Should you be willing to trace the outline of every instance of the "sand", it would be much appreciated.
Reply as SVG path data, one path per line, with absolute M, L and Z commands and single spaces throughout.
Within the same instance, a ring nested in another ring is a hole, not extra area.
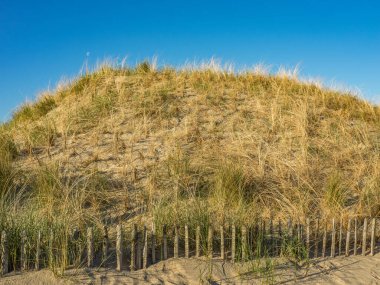
M 0 284 L 14 285 L 19 284 L 60 284 L 64 285 L 75 284 L 156 284 L 367 284 L 380 284 L 380 254 L 373 256 L 357 256 L 320 259 L 315 260 L 308 266 L 304 265 L 301 269 L 296 269 L 288 264 L 287 266 L 278 265 L 276 270 L 264 270 L 261 274 L 253 270 L 254 264 L 246 263 L 246 265 L 226 263 L 216 259 L 211 263 L 204 260 L 188 259 L 173 259 L 150 266 L 147 270 L 140 270 L 133 272 L 126 271 L 118 272 L 114 270 L 98 269 L 90 269 L 70 270 L 66 272 L 65 277 L 55 277 L 53 273 L 47 270 L 42 270 L 37 272 L 17 273 L 8 274 L 0 279 Z

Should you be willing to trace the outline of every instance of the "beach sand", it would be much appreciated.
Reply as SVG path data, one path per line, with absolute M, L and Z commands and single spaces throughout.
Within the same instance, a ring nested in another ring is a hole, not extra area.
M 66 271 L 65 277 L 56 277 L 51 271 L 43 270 L 37 272 L 11 273 L 1 278 L 0 283 L 12 285 L 21 284 L 60 284 L 64 285 L 73 284 L 155 284 L 367 284 L 380 284 L 380 254 L 373 256 L 357 256 L 320 259 L 313 260 L 309 265 L 296 270 L 294 266 L 277 266 L 276 270 L 262 270 L 262 275 L 258 276 L 258 270 L 254 271 L 254 264 L 247 263 L 243 264 L 237 264 L 225 263 L 220 260 L 209 261 L 196 259 L 172 259 L 158 263 L 145 270 L 140 270 L 133 272 L 126 271 L 118 272 L 114 270 L 100 269 L 83 269 Z

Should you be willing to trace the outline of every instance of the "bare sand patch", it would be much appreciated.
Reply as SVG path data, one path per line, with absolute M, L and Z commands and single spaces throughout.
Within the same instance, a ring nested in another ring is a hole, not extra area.
M 7 275 L 0 280 L 0 284 L 18 285 L 23 284 L 97 284 L 101 285 L 126 284 L 239 284 L 367 284 L 380 284 L 380 254 L 372 257 L 352 256 L 348 258 L 342 257 L 313 260 L 309 265 L 297 269 L 289 265 L 277 265 L 275 270 L 262 271 L 254 270 L 254 264 L 250 263 L 243 264 L 233 264 L 215 260 L 211 262 L 205 260 L 189 259 L 171 259 L 154 265 L 145 270 L 140 270 L 133 272 L 126 271 L 118 272 L 114 270 L 100 269 L 90 269 L 70 270 L 66 272 L 65 277 L 55 277 L 53 273 L 47 270 L 43 270 L 38 272 L 14 273 Z

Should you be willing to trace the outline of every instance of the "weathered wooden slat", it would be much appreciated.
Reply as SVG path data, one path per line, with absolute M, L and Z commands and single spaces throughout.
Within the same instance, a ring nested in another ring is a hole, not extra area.
M 316 223 L 314 237 L 314 258 L 317 258 L 319 254 L 319 232 L 320 222 L 318 218 L 316 221 Z
M 3 230 L 1 236 L 1 271 L 2 275 L 3 275 L 8 273 L 9 259 L 9 255 L 8 242 L 7 234 L 5 230 Z
M 231 262 L 234 263 L 236 258 L 236 228 L 234 224 L 231 227 Z
M 122 269 L 123 251 L 123 242 L 122 225 L 120 224 L 118 224 L 116 228 L 116 269 L 117 271 L 121 271 Z
M 174 231 L 174 258 L 178 258 L 179 256 L 179 231 L 178 226 L 175 226 Z
M 163 227 L 163 258 L 165 261 L 168 257 L 168 253 L 167 238 L 167 227 L 165 224 Z
M 143 244 L 142 246 L 143 241 L 143 237 L 141 232 L 137 231 L 136 242 L 136 269 L 141 269 L 142 267 L 142 256 Z
M 376 218 L 374 218 L 372 219 L 371 234 L 370 254 L 372 257 L 375 253 L 376 238 L 375 233 L 376 235 Z
M 302 226 L 299 221 L 297 224 L 297 236 L 298 242 L 302 243 L 302 233 L 301 235 L 302 230 L 301 228 Z
M 20 253 L 20 265 L 21 271 L 27 270 L 27 251 L 26 246 L 27 242 L 27 238 L 25 230 L 24 229 L 21 233 Z
M 185 225 L 185 258 L 189 258 L 189 234 L 188 225 Z
M 71 237 L 74 244 L 74 259 L 72 260 L 75 266 L 81 266 L 82 248 L 82 244 L 80 241 L 80 232 L 78 228 L 75 228 L 72 233 L 72 237 Z
M 349 219 L 347 224 L 347 228 L 346 243 L 345 252 L 345 256 L 349 256 L 350 252 L 350 244 L 351 228 L 351 219 Z
M 265 219 L 262 219 L 261 222 L 261 229 L 259 229 L 260 234 L 259 235 L 260 239 L 259 240 L 259 250 L 260 258 L 266 250 L 267 248 L 267 243 L 266 223 Z
M 322 257 L 324 258 L 326 255 L 327 238 L 327 225 L 325 221 L 324 228 L 323 236 L 322 247 Z
M 357 255 L 357 251 L 358 237 L 358 222 L 356 217 L 355 216 L 354 223 L 354 245 L 353 254 L 356 255 Z
M 247 260 L 248 249 L 247 242 L 247 231 L 246 226 L 243 225 L 241 228 L 241 234 L 242 252 L 242 260 L 243 262 Z
M 144 226 L 143 235 L 144 244 L 143 247 L 143 266 L 141 266 L 145 269 L 147 268 L 148 258 L 148 236 L 146 226 Z
M 310 220 L 308 217 L 306 220 L 306 244 L 307 256 L 310 257 Z
M 131 234 L 131 251 L 130 258 L 131 256 L 130 265 L 130 270 L 133 271 L 137 269 L 137 263 L 136 265 L 137 257 L 137 236 L 138 234 L 137 229 L 137 225 L 135 224 L 133 224 Z
M 155 228 L 154 224 L 152 224 L 151 239 L 151 258 L 152 264 L 155 264 L 156 260 L 156 235 Z
M 333 257 L 335 257 L 336 251 L 336 225 L 335 218 L 332 219 L 332 224 L 331 241 L 331 252 L 330 256 Z
M 339 225 L 339 233 L 338 250 L 338 255 L 340 256 L 342 254 L 342 250 L 343 234 L 343 220 L 341 217 Z
M 36 244 L 36 248 L 35 265 L 35 270 L 39 270 L 40 268 L 40 263 L 41 247 L 41 231 L 38 231 L 37 235 Z
M 54 233 L 52 229 L 51 228 L 49 237 L 48 254 L 48 263 L 50 268 L 53 268 L 53 249 L 54 237 Z M 79 259 L 81 255 L 81 251 L 79 257 Z
M 209 226 L 208 231 L 208 237 L 207 241 L 208 251 L 208 255 L 207 253 L 208 258 L 212 258 L 213 256 L 213 230 L 212 226 Z
M 275 253 L 275 245 L 274 232 L 273 221 L 271 218 L 269 224 L 270 241 L 270 247 L 269 251 L 270 255 L 276 254 Z M 245 255 L 246 255 L 244 259 L 243 259 L 245 262 L 246 258 L 248 249 L 249 248 L 245 247 L 245 251 L 246 251 Z
M 220 256 L 223 261 L 225 258 L 225 249 L 224 232 L 224 227 L 222 224 L 220 227 L 220 246 L 221 256 Z
M 88 228 L 87 229 L 87 267 L 93 267 L 94 261 L 94 246 L 93 233 L 93 229 L 94 228 L 90 227 Z
M 198 225 L 196 229 L 196 256 L 197 258 L 200 257 L 200 226 Z
M 280 252 L 281 248 L 282 238 L 282 224 L 280 219 L 278 222 L 278 242 L 276 244 L 276 255 L 278 255 L 282 252 Z
M 363 230 L 362 243 L 362 255 L 364 256 L 366 255 L 367 245 L 367 232 L 368 222 L 367 218 L 364 218 Z
M 255 224 L 254 229 L 253 242 L 252 240 L 254 250 L 254 254 L 257 255 L 260 253 L 261 249 L 260 238 L 261 240 L 261 221 L 257 221 Z
M 109 238 L 108 229 L 107 225 L 104 225 L 103 230 L 103 234 L 102 251 L 102 264 L 105 265 L 107 264 L 108 260 L 109 242 Z

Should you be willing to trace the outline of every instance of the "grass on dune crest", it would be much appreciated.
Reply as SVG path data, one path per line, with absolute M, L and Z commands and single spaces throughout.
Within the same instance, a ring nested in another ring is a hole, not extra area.
M 327 89 L 312 83 L 303 83 L 294 76 L 284 73 L 269 75 L 254 71 L 234 73 L 219 67 L 213 63 L 199 68 L 187 67 L 179 70 L 168 67 L 159 69 L 145 61 L 134 68 L 111 66 L 103 66 L 39 97 L 36 102 L 24 104 L 14 114 L 11 120 L 1 127 L 0 169 L 1 211 L 4 220 L 8 216 L 35 217 L 46 222 L 63 221 L 68 225 L 92 223 L 100 223 L 104 215 L 133 217 L 132 211 L 144 204 L 145 213 L 139 217 L 146 221 L 152 219 L 158 224 L 179 222 L 191 224 L 200 223 L 221 224 L 227 222 L 248 223 L 260 216 L 279 218 L 306 218 L 357 215 L 380 216 L 380 109 L 375 106 L 350 94 Z

